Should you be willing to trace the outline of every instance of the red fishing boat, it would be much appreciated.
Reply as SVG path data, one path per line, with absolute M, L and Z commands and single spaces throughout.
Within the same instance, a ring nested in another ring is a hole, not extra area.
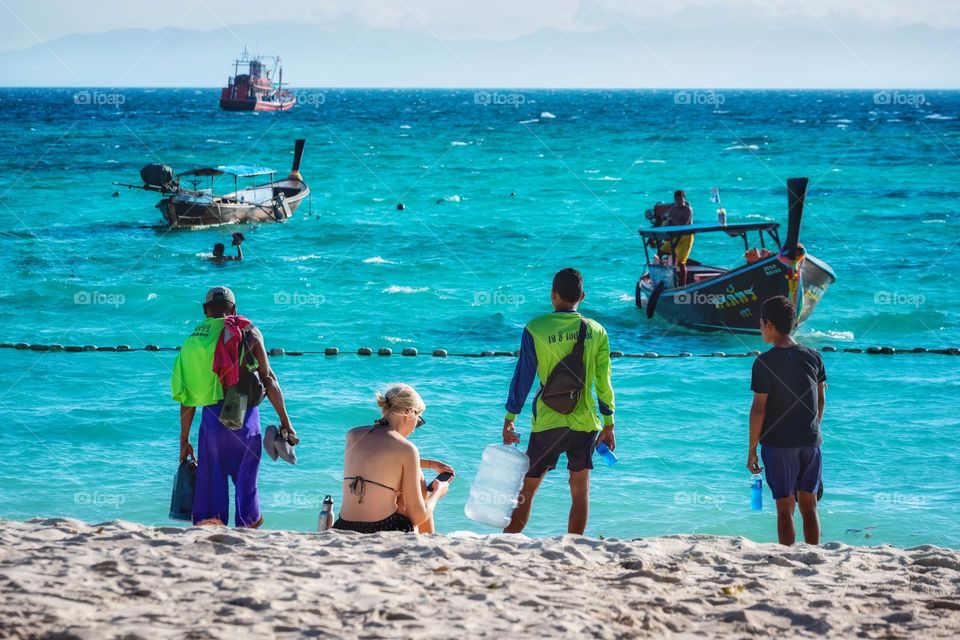
M 285 111 L 291 109 L 295 102 L 295 96 L 283 88 L 282 71 L 279 57 L 257 56 L 250 56 L 245 47 L 241 58 L 234 61 L 234 74 L 228 79 L 228 85 L 221 90 L 220 107 L 227 111 Z M 272 77 L 276 74 L 277 82 L 273 82 Z

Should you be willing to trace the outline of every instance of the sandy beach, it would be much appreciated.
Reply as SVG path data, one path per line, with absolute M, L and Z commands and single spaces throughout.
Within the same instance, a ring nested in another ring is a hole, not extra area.
M 64 518 L 28 522 L 0 521 L 0 636 L 7 638 L 123 638 L 360 637 L 371 638 L 574 637 L 749 636 L 783 634 L 793 637 L 955 637 L 960 626 L 960 553 L 928 545 L 911 549 L 854 547 L 832 542 L 817 549 L 802 545 L 789 549 L 733 537 L 677 536 L 629 541 L 568 536 L 537 540 L 519 536 L 430 536 L 323 534 L 202 528 L 150 527 L 121 521 L 92 525 Z

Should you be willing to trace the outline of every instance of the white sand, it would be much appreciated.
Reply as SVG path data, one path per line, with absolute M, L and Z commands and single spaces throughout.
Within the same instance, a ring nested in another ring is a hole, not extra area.
M 792 549 L 727 537 L 681 536 L 629 541 L 567 537 L 533 540 L 520 536 L 429 536 L 326 534 L 210 529 L 153 528 L 124 522 L 90 525 L 71 520 L 54 519 L 25 523 L 0 520 L 0 638 L 226 638 L 267 637 L 469 638 L 727 636 L 952 637 L 960 636 L 960 553 L 930 546 L 911 549 L 851 547 L 833 542 L 818 549 L 801 545 Z

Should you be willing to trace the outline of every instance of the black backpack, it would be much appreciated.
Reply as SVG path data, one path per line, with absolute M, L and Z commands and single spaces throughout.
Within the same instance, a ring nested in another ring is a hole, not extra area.
M 573 412 L 579 401 L 585 387 L 585 380 L 584 345 L 588 323 L 581 317 L 578 337 L 572 353 L 563 358 L 554 368 L 549 375 L 542 389 L 540 397 L 546 406 L 560 414 L 567 415 Z

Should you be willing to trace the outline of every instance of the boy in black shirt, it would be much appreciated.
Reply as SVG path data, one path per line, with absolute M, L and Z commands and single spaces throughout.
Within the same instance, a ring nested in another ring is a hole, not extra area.
M 821 356 L 818 352 L 798 344 L 790 335 L 796 320 L 795 304 L 781 295 L 764 301 L 761 310 L 761 333 L 765 342 L 772 343 L 773 347 L 758 357 L 753 365 L 751 388 L 754 394 L 749 421 L 749 449 L 747 467 L 754 474 L 766 469 L 766 479 L 777 505 L 779 543 L 789 546 L 795 542 L 793 514 L 798 502 L 803 522 L 804 539 L 809 544 L 819 544 L 820 532 L 816 496 L 821 484 L 822 466 L 820 425 L 825 405 L 826 374 Z M 760 467 L 756 449 L 759 443 L 764 467 Z

